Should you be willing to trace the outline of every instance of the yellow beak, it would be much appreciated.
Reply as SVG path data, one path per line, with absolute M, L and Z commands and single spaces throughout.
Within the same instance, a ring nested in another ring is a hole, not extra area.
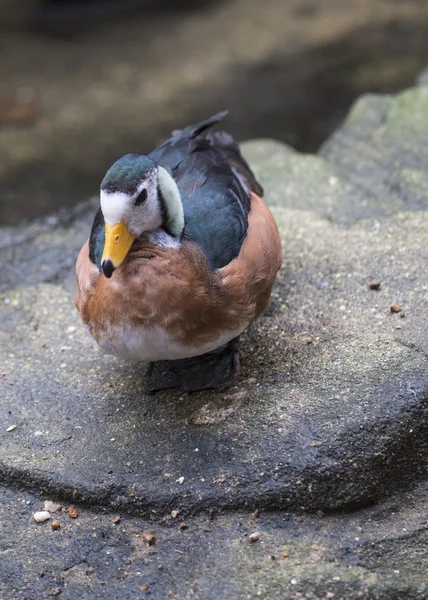
M 106 221 L 105 224 L 105 243 L 101 263 L 104 274 L 107 278 L 111 277 L 113 272 L 125 259 L 136 237 L 129 232 L 123 220 L 111 227 Z

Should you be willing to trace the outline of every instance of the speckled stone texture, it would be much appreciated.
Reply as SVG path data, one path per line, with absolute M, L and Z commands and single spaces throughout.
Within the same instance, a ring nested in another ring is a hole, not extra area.
M 33 598 L 57 586 L 65 597 L 76 598 L 76 586 L 90 598 L 166 597 L 183 598 L 326 598 L 425 598 L 428 591 L 426 576 L 425 478 L 428 454 L 427 271 L 426 267 L 428 188 L 428 87 L 422 86 L 392 97 L 366 96 L 357 101 L 342 127 L 325 143 L 317 156 L 302 155 L 275 141 L 261 140 L 244 143 L 244 152 L 264 186 L 284 242 L 285 258 L 268 311 L 242 338 L 242 375 L 236 386 L 224 395 L 204 392 L 178 397 L 169 391 L 146 397 L 141 390 L 143 368 L 101 355 L 85 331 L 73 306 L 73 261 L 88 232 L 95 205 L 94 200 L 69 212 L 2 232 L 2 276 L 0 352 L 2 400 L 0 406 L 1 431 L 0 477 L 3 484 L 26 492 L 5 492 L 11 508 L 1 516 L 15 523 L 19 545 L 0 545 L 10 563 L 21 558 L 22 566 L 6 584 L 6 598 Z M 67 559 L 54 555 L 47 580 L 39 581 L 34 565 L 27 568 L 24 558 L 33 530 L 46 545 L 44 536 L 64 536 L 71 549 Z M 51 499 L 80 505 L 85 518 L 62 529 L 52 533 L 47 525 L 30 524 L 32 512 L 41 508 L 40 492 Z M 158 556 L 132 537 L 151 526 L 166 540 L 158 555 L 168 569 L 157 569 Z M 176 509 L 190 529 L 181 530 L 166 517 Z M 116 513 L 129 516 L 124 532 L 110 523 Z M 260 541 L 249 543 L 248 534 L 261 530 Z M 343 509 L 358 511 L 348 516 L 330 515 Z M 91 564 L 98 573 L 96 578 L 85 571 Z M 108 553 L 115 568 L 105 570 Z M 257 509 L 262 512 L 261 521 L 250 514 Z M 18 502 L 22 495 L 34 509 Z

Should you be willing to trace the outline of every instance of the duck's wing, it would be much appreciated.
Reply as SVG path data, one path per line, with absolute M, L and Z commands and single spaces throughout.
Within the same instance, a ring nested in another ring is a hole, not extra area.
M 170 138 L 165 141 L 148 155 L 172 173 L 184 159 L 200 148 L 201 136 L 208 129 L 215 125 L 227 115 L 229 111 L 222 111 L 199 123 L 188 126 L 182 130 L 175 130 Z M 221 152 L 223 158 L 241 179 L 242 185 L 263 198 L 263 189 L 256 179 L 247 162 L 242 155 L 239 146 L 234 140 L 231 135 L 224 131 L 218 131 L 213 133 L 209 133 L 204 137 L 209 143 L 209 147 Z M 208 160 L 205 144 L 205 160 Z
M 264 192 L 262 187 L 255 177 L 247 162 L 242 155 L 239 146 L 235 141 L 231 135 L 224 131 L 220 131 L 212 133 L 208 133 L 207 138 L 214 146 L 222 151 L 224 157 L 237 176 L 239 177 L 243 186 L 260 197 L 263 197 Z
M 184 236 L 198 244 L 203 251 L 211 268 L 220 268 L 230 263 L 239 253 L 242 244 L 247 234 L 251 192 L 263 193 L 247 163 L 240 153 L 239 147 L 228 133 L 219 132 L 203 137 L 204 131 L 222 119 L 228 113 L 222 112 L 206 120 L 177 132 L 149 155 L 153 159 L 169 170 L 178 185 L 183 202 L 185 221 Z

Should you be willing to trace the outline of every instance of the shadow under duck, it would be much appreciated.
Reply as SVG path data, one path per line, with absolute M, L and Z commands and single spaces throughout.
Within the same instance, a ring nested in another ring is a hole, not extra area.
M 95 216 L 89 240 L 82 247 L 76 263 L 77 289 L 75 303 L 91 334 L 105 352 L 129 359 L 150 362 L 142 385 L 146 392 L 178 387 L 185 391 L 213 388 L 220 391 L 228 388 L 236 379 L 239 363 L 237 341 L 239 336 L 266 308 L 282 257 L 281 242 L 275 221 L 261 198 L 263 192 L 234 140 L 227 132 L 203 133 L 225 116 L 225 112 L 179 131 L 148 155 L 128 154 L 113 164 L 101 182 L 100 207 Z

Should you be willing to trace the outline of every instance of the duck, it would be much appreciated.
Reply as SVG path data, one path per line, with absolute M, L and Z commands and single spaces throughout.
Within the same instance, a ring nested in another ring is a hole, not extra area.
M 147 155 L 128 154 L 120 158 L 109 168 L 100 185 L 100 206 L 95 215 L 89 237 L 80 250 L 76 264 L 77 289 L 74 301 L 84 324 L 104 352 L 137 363 L 148 363 L 143 380 L 143 391 L 148 393 L 175 388 L 184 393 L 207 389 L 222 392 L 235 383 L 239 373 L 239 337 L 262 313 L 268 305 L 274 283 L 283 258 L 280 235 L 272 214 L 263 200 L 263 190 L 232 136 L 224 131 L 208 131 L 228 114 L 224 111 L 203 121 L 172 132 L 172 136 Z

